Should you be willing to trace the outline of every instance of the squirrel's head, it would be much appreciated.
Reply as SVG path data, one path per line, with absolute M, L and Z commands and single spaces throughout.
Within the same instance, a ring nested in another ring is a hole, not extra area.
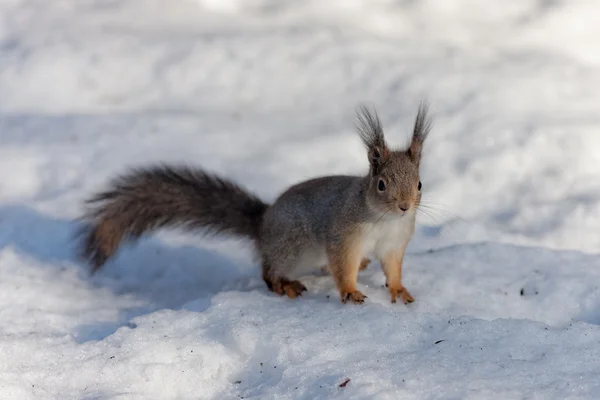
M 427 115 L 427 103 L 421 103 L 416 117 L 410 146 L 404 150 L 390 149 L 385 142 L 383 130 L 377 113 L 361 105 L 358 115 L 357 126 L 361 139 L 367 148 L 370 167 L 367 194 L 367 202 L 370 207 L 379 212 L 404 215 L 406 213 L 415 213 L 421 198 L 422 184 L 420 180 L 419 167 L 423 144 L 431 128 L 431 121 Z

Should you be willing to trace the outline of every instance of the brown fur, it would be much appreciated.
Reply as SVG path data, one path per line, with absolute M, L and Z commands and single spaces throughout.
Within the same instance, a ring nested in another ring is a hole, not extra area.
M 359 269 L 363 263 L 363 256 L 360 250 L 360 246 L 356 242 L 361 239 L 358 231 L 352 234 L 348 234 L 338 246 L 333 246 L 328 249 L 328 254 L 330 270 L 340 294 L 341 301 L 345 303 L 349 300 L 355 303 L 363 303 L 366 296 L 357 290 L 356 286 Z
M 391 294 L 391 303 L 396 303 L 396 298 L 400 297 L 405 304 L 414 302 L 414 298 L 402 284 L 402 267 L 405 247 L 398 252 L 391 252 L 381 261 L 383 270 L 386 277 L 386 286 Z
M 363 270 L 367 268 L 371 261 L 369 258 L 363 258 L 360 265 L 359 270 Z
M 269 266 L 263 265 L 263 278 L 269 290 L 276 293 L 280 295 L 286 295 L 292 299 L 302 295 L 302 292 L 306 291 L 307 289 L 302 283 L 296 280 L 291 280 L 284 278 L 278 278 L 272 279 Z

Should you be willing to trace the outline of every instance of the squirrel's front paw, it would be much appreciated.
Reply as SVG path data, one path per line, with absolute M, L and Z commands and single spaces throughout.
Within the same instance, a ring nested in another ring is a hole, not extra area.
M 400 289 L 393 288 L 389 288 L 389 289 L 391 296 L 391 302 L 396 304 L 396 300 L 399 296 L 405 305 L 406 304 L 411 303 L 415 301 L 413 297 L 408 291 L 406 288 L 402 287 L 398 288 Z
M 368 258 L 363 258 L 359 267 L 359 270 L 363 270 L 367 268 L 367 267 L 371 262 L 372 261 Z
M 341 294 L 341 299 L 342 303 L 347 303 L 349 300 L 356 304 L 362 304 L 367 297 L 359 291 L 357 290 L 356 290 L 352 292 L 346 291 L 342 291 Z

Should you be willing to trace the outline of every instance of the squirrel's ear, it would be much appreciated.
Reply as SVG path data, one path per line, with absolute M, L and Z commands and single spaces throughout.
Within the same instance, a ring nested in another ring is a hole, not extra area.
M 414 126 L 413 135 L 410 146 L 407 152 L 410 158 L 418 165 L 420 161 L 423 144 L 431 129 L 432 123 L 432 119 L 427 115 L 428 111 L 428 105 L 426 101 L 422 101 L 419 107 Z
M 356 124 L 361 139 L 367 148 L 369 161 L 372 175 L 377 175 L 380 171 L 382 166 L 386 161 L 390 154 L 390 152 L 385 142 L 382 126 L 378 116 L 374 109 L 371 113 L 365 106 L 361 105 L 357 113 L 358 117 Z

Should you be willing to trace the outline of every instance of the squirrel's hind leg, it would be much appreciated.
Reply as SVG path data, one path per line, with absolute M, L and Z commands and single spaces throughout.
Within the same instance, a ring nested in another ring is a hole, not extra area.
M 371 262 L 372 261 L 368 258 L 363 258 L 359 267 L 359 270 L 363 270 L 367 268 L 367 267 Z
M 302 295 L 302 292 L 307 291 L 307 289 L 304 284 L 297 280 L 292 280 L 279 276 L 273 273 L 273 269 L 269 263 L 263 260 L 262 268 L 263 278 L 269 290 L 283 296 L 286 295 L 292 299 Z

